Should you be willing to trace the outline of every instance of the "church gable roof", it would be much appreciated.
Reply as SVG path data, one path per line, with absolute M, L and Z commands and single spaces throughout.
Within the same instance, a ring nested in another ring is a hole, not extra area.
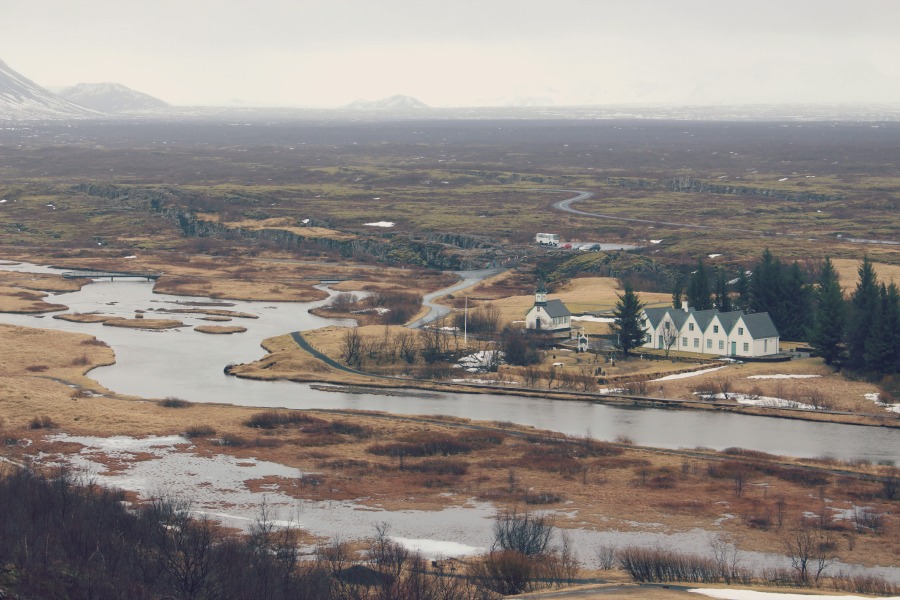
M 544 308 L 547 314 L 552 318 L 571 316 L 571 313 L 560 299 L 553 299 L 552 300 L 548 300 Z

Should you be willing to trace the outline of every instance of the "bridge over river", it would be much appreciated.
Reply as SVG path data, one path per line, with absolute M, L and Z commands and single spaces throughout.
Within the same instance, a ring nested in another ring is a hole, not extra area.
M 146 279 L 147 281 L 156 280 L 163 275 L 162 273 L 152 272 L 144 272 L 138 271 L 134 272 L 124 271 L 115 271 L 84 269 L 78 269 L 71 271 L 66 271 L 61 275 L 65 278 L 80 278 L 103 279 L 108 278 L 111 280 L 118 278 L 135 278 Z

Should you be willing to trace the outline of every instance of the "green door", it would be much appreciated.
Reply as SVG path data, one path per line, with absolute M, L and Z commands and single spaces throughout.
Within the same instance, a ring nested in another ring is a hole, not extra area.
M 732 356 L 736 355 L 736 343 L 737 342 L 733 341 L 731 343 L 731 354 Z

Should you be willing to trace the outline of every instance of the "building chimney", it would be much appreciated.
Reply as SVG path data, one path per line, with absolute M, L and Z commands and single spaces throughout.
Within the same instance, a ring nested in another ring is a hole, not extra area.
M 683 300 L 681 304 L 682 305 L 682 309 L 685 313 L 689 312 L 689 304 L 687 300 Z

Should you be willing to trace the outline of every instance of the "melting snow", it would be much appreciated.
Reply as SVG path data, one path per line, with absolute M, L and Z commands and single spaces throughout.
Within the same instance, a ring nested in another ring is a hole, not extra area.
M 713 253 L 715 254 L 710 254 L 709 253 L 708 258 L 713 259 L 722 256 L 722 254 L 718 253 Z
M 810 374 L 771 374 L 769 375 L 754 375 L 746 377 L 746 379 L 755 379 L 759 380 L 768 379 L 795 379 L 818 378 L 822 375 Z
M 867 597 L 853 595 L 828 595 L 800 593 L 788 593 L 766 592 L 749 590 L 702 588 L 688 589 L 689 592 L 695 593 L 722 600 L 865 600 Z M 899 597 L 894 596 L 895 600 Z
M 590 322 L 607 323 L 614 322 L 615 319 L 612 317 L 600 317 L 588 315 L 583 316 L 572 316 L 571 319 L 573 321 L 581 321 Z
M 388 228 L 394 226 L 395 224 L 394 222 L 383 221 L 373 222 L 363 224 L 368 226 Z
M 880 394 L 877 392 L 863 394 L 867 400 L 873 401 L 877 405 L 884 408 L 889 412 L 900 413 L 900 403 L 891 404 L 882 402 L 880 399 Z
M 391 537 L 392 540 L 408 550 L 419 553 L 425 558 L 429 560 L 434 560 L 440 558 L 475 556 L 486 552 L 485 548 L 470 546 L 458 543 L 426 539 L 413 539 L 398 537 Z
M 669 375 L 656 379 L 650 381 L 652 382 L 665 381 L 681 379 L 692 377 L 716 371 L 726 367 L 727 365 L 715 367 L 689 372 Z
M 706 399 L 731 400 L 738 402 L 740 404 L 772 408 L 787 408 L 815 410 L 814 406 L 795 401 L 773 397 L 759 396 L 754 396 L 738 393 L 728 393 L 727 396 L 723 393 L 709 394 L 702 394 L 694 391 L 694 395 L 698 395 Z
M 660 244 L 663 240 L 664 239 L 659 239 L 657 240 L 651 240 L 649 241 L 653 244 Z

